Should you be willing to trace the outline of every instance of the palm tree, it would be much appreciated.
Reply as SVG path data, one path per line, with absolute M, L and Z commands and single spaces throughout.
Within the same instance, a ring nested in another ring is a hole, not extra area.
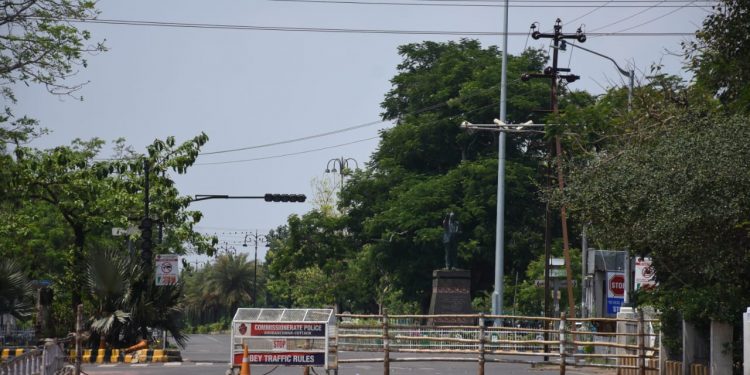
M 107 342 L 117 347 L 128 346 L 141 339 L 149 339 L 149 328 L 157 328 L 169 331 L 179 346 L 184 346 L 187 340 L 181 329 L 181 306 L 178 300 L 181 292 L 181 285 L 171 286 L 156 286 L 153 279 L 143 282 L 143 270 L 138 260 L 132 260 L 121 252 L 109 250 L 92 254 L 87 271 L 87 284 L 94 308 L 90 321 L 93 338 L 98 338 L 100 343 Z
M 19 265 L 14 260 L 0 260 L 0 327 L 4 325 L 3 316 L 7 314 L 21 320 L 30 316 L 33 310 L 33 306 L 31 302 L 31 285 L 22 272 Z
M 132 341 L 132 336 L 136 335 L 127 305 L 133 287 L 132 283 L 141 277 L 141 270 L 135 262 L 113 250 L 92 253 L 86 273 L 86 283 L 93 307 L 92 315 L 89 321 L 94 340 L 98 336 L 100 347 L 103 347 L 105 342 L 116 344 L 120 341 L 126 344 Z
M 213 271 L 209 276 L 207 286 L 210 290 L 222 297 L 230 310 L 230 314 L 234 314 L 237 308 L 242 304 L 250 302 L 252 299 L 254 268 L 252 263 L 247 260 L 247 254 L 242 254 L 236 255 L 229 254 L 218 257 L 213 267 Z

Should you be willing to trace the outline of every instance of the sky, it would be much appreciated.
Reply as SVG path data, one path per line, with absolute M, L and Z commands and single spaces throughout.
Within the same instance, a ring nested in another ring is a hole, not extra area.
M 247 232 L 263 234 L 285 223 L 288 216 L 310 211 L 314 179 L 338 179 L 338 175 L 324 172 L 334 158 L 352 159 L 363 169 L 378 146 L 379 131 L 394 125 L 380 121 L 381 103 L 400 62 L 397 46 L 429 40 L 441 42 L 466 38 L 478 39 L 485 46 L 502 44 L 503 10 L 501 1 L 439 0 L 214 0 L 209 2 L 190 0 L 99 0 L 100 20 L 193 24 L 192 28 L 113 24 L 79 24 L 110 50 L 86 57 L 88 66 L 69 79 L 70 83 L 88 82 L 78 93 L 84 100 L 49 95 L 43 87 L 18 85 L 15 112 L 38 119 L 52 133 L 34 141 L 31 146 L 46 148 L 94 137 L 110 141 L 122 137 L 137 150 L 142 150 L 155 139 L 174 135 L 179 143 L 204 132 L 210 137 L 202 151 L 209 153 L 244 148 L 248 150 L 201 155 L 187 174 L 174 176 L 183 195 L 216 194 L 261 196 L 266 193 L 306 194 L 307 203 L 267 203 L 262 200 L 209 200 L 191 204 L 205 214 L 197 230 L 218 236 L 221 246 L 247 252 L 254 248 L 241 246 Z M 536 21 L 543 32 L 550 32 L 557 17 L 563 21 L 563 33 L 573 33 L 581 24 L 587 33 L 616 33 L 604 36 L 590 34 L 584 46 L 613 58 L 622 67 L 632 66 L 641 81 L 653 63 L 662 63 L 666 72 L 683 75 L 680 42 L 692 38 L 688 35 L 657 35 L 644 33 L 694 33 L 710 11 L 711 1 L 652 0 L 568 1 L 515 0 L 510 2 L 508 53 L 517 55 L 526 47 L 548 48 L 549 41 L 528 39 L 529 26 Z M 568 87 L 600 94 L 607 87 L 625 83 L 610 61 L 571 47 L 560 55 L 560 63 L 582 78 Z M 448 35 L 444 32 L 472 32 L 484 35 Z M 260 246 L 258 257 L 263 260 L 267 248 Z M 228 29 L 195 25 L 233 25 Z

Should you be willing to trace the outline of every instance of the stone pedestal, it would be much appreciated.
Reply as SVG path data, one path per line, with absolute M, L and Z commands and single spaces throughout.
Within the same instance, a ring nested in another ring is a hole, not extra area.
M 432 292 L 429 313 L 430 315 L 453 314 L 474 314 L 471 305 L 470 286 L 471 284 L 470 271 L 466 270 L 434 270 L 433 275 Z M 441 318 L 429 319 L 427 323 L 430 325 L 453 325 L 476 324 L 475 319 L 469 318 L 447 318 Z

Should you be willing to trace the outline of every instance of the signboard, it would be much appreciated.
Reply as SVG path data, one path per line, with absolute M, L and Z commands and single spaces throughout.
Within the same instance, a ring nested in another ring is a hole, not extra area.
M 179 256 L 175 254 L 157 254 L 155 260 L 155 282 L 157 286 L 173 285 L 177 283 L 179 271 Z
M 554 278 L 565 278 L 567 274 L 566 271 L 566 269 L 561 269 L 551 268 L 553 269 L 549 269 L 549 277 Z
M 238 308 L 232 322 L 230 358 L 233 368 L 241 365 L 243 357 L 242 348 L 246 345 L 249 351 L 247 359 L 251 364 L 282 366 L 306 366 L 317 367 L 322 366 L 328 369 L 329 343 L 329 322 L 333 321 L 333 309 L 287 309 L 265 308 Z
M 648 290 L 654 288 L 656 285 L 656 278 L 655 271 L 653 267 L 651 258 L 637 257 L 635 263 L 635 275 L 634 280 L 635 286 L 635 290 L 639 290 L 641 289 Z
M 567 287 L 567 280 L 562 279 L 564 280 L 550 280 L 550 284 L 553 285 L 555 284 L 553 283 L 557 283 L 558 287 Z M 544 287 L 544 280 L 535 280 L 534 283 L 536 287 Z M 573 286 L 576 287 L 577 285 L 577 280 L 572 280 Z
M 565 259 L 563 258 L 550 258 L 549 261 L 549 265 L 554 267 L 555 266 L 559 267 L 561 266 L 565 266 Z
M 326 324 L 322 323 L 301 323 L 259 322 L 259 323 L 251 323 L 250 336 L 261 337 L 324 337 L 326 333 Z
M 272 343 L 272 350 L 277 351 L 275 350 L 279 350 L 283 351 L 287 350 L 287 340 L 285 339 L 274 339 Z
M 625 276 L 623 272 L 607 272 L 607 313 L 612 315 L 618 313 L 624 301 L 625 287 Z
M 326 354 L 321 352 L 314 353 L 301 351 L 299 352 L 270 353 L 249 353 L 248 357 L 251 364 L 266 365 L 300 366 L 316 366 L 320 367 L 325 365 L 325 358 Z M 235 353 L 234 358 L 234 364 L 242 363 L 242 353 Z

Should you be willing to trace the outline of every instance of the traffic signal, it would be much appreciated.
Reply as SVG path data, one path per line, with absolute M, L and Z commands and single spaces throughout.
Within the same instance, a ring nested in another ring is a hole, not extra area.
M 264 195 L 264 200 L 267 202 L 303 202 L 306 200 L 306 196 L 302 194 L 272 194 L 268 193 Z

